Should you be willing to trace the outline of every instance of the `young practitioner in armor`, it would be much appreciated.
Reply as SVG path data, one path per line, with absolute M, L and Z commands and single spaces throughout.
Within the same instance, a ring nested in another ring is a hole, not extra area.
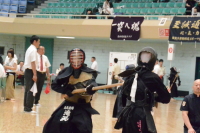
M 178 86 L 182 85 L 181 84 L 180 78 L 177 71 L 175 67 L 171 67 L 173 68 L 170 68 L 170 77 L 168 78 L 170 81 L 171 97 L 173 98 L 178 97 L 178 88 L 176 82 L 178 79 Z
M 55 91 L 64 95 L 65 100 L 54 112 L 51 117 L 44 126 L 43 133 L 92 133 L 92 122 L 91 115 L 94 114 L 99 114 L 97 111 L 92 108 L 90 102 L 95 91 L 92 91 L 92 88 L 97 85 L 94 78 L 92 77 L 93 73 L 97 73 L 98 72 L 94 70 L 89 68 L 84 65 L 85 58 L 85 54 L 84 51 L 78 48 L 76 48 L 70 51 L 70 66 L 63 69 L 58 75 L 52 84 L 52 89 Z M 78 94 L 74 94 L 70 93 L 75 89 L 79 89 L 81 88 L 86 88 L 86 92 L 84 93 Z
M 118 129 L 123 128 L 122 133 L 157 133 L 154 121 L 151 112 L 153 106 L 154 100 L 158 102 L 165 103 L 169 103 L 170 101 L 170 95 L 158 75 L 152 72 L 153 69 L 157 58 L 157 54 L 152 47 L 145 47 L 139 52 L 137 61 L 138 65 L 134 70 L 130 70 L 122 72 L 122 73 L 118 75 L 122 77 L 127 77 L 123 85 L 123 87 L 122 92 L 126 99 L 127 99 L 126 104 L 126 106 L 122 111 L 115 126 L 115 129 Z M 156 92 L 158 96 L 154 97 L 154 96 L 154 92 Z

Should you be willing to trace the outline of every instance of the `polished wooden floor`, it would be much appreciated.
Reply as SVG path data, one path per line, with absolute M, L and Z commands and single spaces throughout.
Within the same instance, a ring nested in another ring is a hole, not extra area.
M 16 101 L 7 101 L 0 104 L 0 133 L 41 133 L 44 125 L 52 113 L 58 106 L 62 101 L 59 94 L 53 91 L 48 94 L 42 93 L 40 102 L 42 106 L 38 107 L 34 107 L 34 110 L 38 111 L 38 114 L 29 114 L 23 112 L 23 102 L 24 92 L 19 85 L 15 90 L 15 95 Z M 97 93 L 93 99 L 92 104 L 94 108 L 100 112 L 100 115 L 96 115 L 92 117 L 93 121 L 93 133 L 119 133 L 122 131 L 113 129 L 116 120 L 112 118 L 112 114 L 114 102 L 116 97 L 115 95 L 107 94 L 103 94 Z M 154 117 L 158 133 L 183 133 L 183 123 L 180 110 L 179 112 L 181 101 L 173 101 L 169 104 L 164 105 L 159 103 L 159 108 L 157 109 L 154 108 Z

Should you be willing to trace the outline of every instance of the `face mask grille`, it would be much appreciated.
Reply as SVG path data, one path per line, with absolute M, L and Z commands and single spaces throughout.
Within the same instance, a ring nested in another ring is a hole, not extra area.
M 70 60 L 71 66 L 75 69 L 79 69 L 82 65 L 84 62 L 84 54 L 81 50 L 80 52 L 80 49 L 76 49 L 70 53 Z

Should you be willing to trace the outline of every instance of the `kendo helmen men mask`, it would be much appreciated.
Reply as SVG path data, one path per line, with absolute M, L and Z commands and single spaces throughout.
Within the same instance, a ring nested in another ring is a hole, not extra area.
M 170 68 L 171 72 L 176 73 L 177 73 L 177 71 L 176 67 L 172 67 Z
M 76 48 L 70 51 L 70 57 L 69 61 L 73 69 L 76 69 L 74 70 L 81 68 L 84 63 L 85 59 L 85 53 L 82 49 Z
M 150 47 L 146 47 L 144 48 L 139 52 L 137 62 L 139 66 L 143 66 L 147 67 L 151 72 L 153 69 L 157 58 L 157 54 L 153 48 Z

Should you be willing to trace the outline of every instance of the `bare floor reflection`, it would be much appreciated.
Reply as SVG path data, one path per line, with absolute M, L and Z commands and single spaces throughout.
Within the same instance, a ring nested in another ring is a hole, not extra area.
M 0 133 L 42 133 L 43 126 L 49 118 L 52 113 L 59 105 L 63 100 L 60 99 L 60 94 L 57 93 L 52 90 L 49 94 L 45 94 L 43 90 L 40 102 L 41 106 L 32 108 L 40 113 L 36 114 L 29 114 L 23 112 L 23 102 L 24 92 L 19 85 L 15 90 L 15 95 L 16 101 L 7 101 L 0 104 Z M 92 104 L 95 109 L 100 112 L 100 115 L 95 115 L 92 117 L 93 121 L 93 133 L 120 133 L 122 130 L 116 130 L 113 128 L 115 124 L 116 120 L 112 118 L 112 114 L 114 103 L 116 96 L 114 95 L 97 93 L 93 98 Z M 154 117 L 158 133 L 179 133 L 183 132 L 183 123 L 180 110 L 179 112 L 181 101 L 172 101 L 169 105 L 159 104 L 159 108 L 157 109 L 154 108 Z

